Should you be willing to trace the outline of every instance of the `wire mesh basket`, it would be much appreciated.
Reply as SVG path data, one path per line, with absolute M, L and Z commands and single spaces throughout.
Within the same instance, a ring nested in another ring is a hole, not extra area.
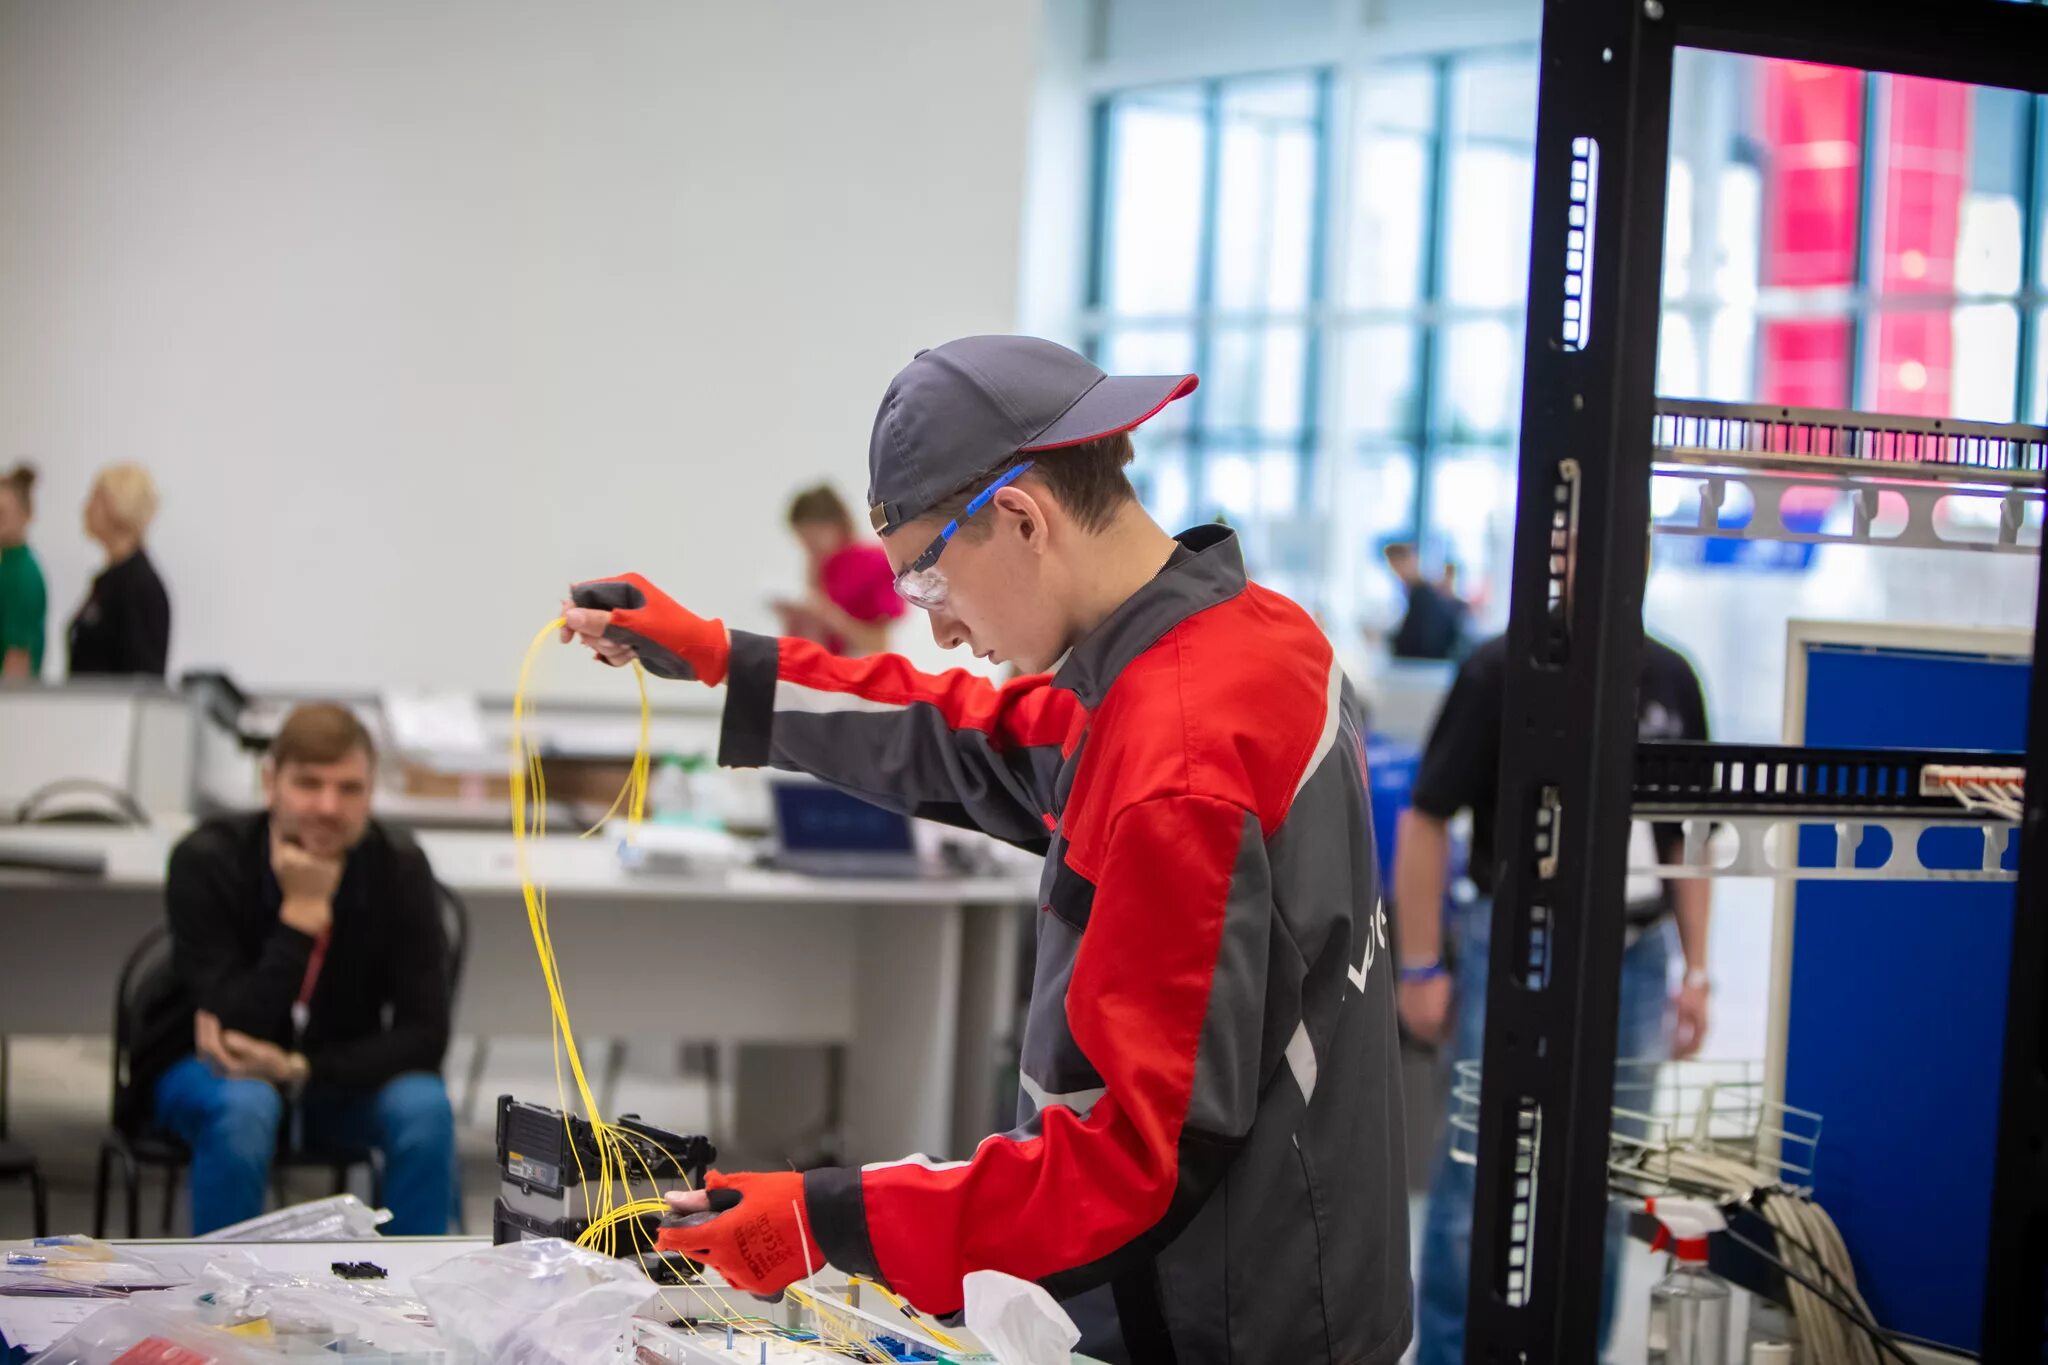
M 1750 1061 L 1691 1061 L 1618 1060 L 1609 1154 L 1609 1186 L 1618 1193 L 1635 1197 L 1668 1194 L 1686 1182 L 1679 1154 L 1707 1154 L 1736 1160 L 1773 1183 L 1804 1191 L 1811 1189 L 1821 1132 L 1822 1115 L 1766 1098 L 1761 1064 Z M 1475 1163 L 1480 1117 L 1481 1062 L 1468 1060 L 1455 1063 L 1450 1108 L 1450 1152 L 1455 1161 Z

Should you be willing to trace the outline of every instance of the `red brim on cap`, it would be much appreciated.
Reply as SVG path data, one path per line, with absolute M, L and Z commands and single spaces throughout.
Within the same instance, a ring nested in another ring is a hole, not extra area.
M 1022 450 L 1034 453 L 1076 445 L 1135 428 L 1161 411 L 1171 402 L 1193 392 L 1200 381 L 1194 373 L 1175 376 L 1104 376 Z

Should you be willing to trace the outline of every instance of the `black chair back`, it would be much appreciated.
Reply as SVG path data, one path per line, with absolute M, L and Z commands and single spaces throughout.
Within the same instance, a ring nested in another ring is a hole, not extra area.
M 466 903 L 456 891 L 437 880 L 436 887 L 446 948 L 451 1018 L 458 998 L 465 966 L 470 927 L 470 914 Z
M 172 968 L 171 942 L 167 926 L 158 925 L 148 930 L 124 963 L 118 981 L 114 1015 L 112 1111 L 116 1128 L 133 1135 L 147 1117 L 148 1109 L 136 1088 L 132 1062 L 133 1042 L 147 1020 L 178 1003 L 182 989 Z

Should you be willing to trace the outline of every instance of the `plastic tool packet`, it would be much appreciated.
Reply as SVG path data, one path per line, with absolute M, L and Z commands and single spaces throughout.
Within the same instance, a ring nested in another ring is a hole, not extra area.
M 655 1288 L 636 1266 L 556 1239 L 538 1239 L 504 1244 L 467 1254 L 414 1278 L 415 1286 L 445 1336 L 493 1365 L 602 1365 L 629 1360 L 633 1314 L 655 1296 Z
M 233 1266 L 209 1265 L 197 1281 L 181 1289 L 138 1293 L 93 1315 L 36 1358 L 38 1365 L 289 1365 L 315 1357 L 339 1357 L 359 1365 L 478 1365 L 475 1355 L 449 1343 L 432 1324 L 423 1304 L 368 1286 L 344 1282 L 320 1283 L 282 1276 L 238 1263 Z
M 190 1277 L 144 1252 L 80 1236 L 66 1236 L 0 1243 L 0 1295 L 102 1296 L 177 1285 Z
M 377 1236 L 377 1229 L 392 1217 L 388 1210 L 371 1209 L 353 1195 L 342 1194 L 298 1204 L 215 1230 L 198 1241 L 339 1241 L 370 1240 Z

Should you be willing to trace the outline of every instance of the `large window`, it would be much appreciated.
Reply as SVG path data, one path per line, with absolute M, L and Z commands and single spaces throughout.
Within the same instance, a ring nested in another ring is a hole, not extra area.
M 1160 520 L 1178 525 L 1222 516 L 1241 529 L 1255 573 L 1315 609 L 1345 646 L 1398 617 L 1397 590 L 1378 553 L 1390 539 L 1419 541 L 1427 566 L 1453 562 L 1482 627 L 1502 622 L 1513 512 L 1536 99 L 1535 53 L 1516 48 L 1337 70 L 1267 74 L 1116 92 L 1098 103 L 1094 252 L 1083 337 L 1100 364 L 1130 373 L 1198 369 L 1204 386 L 1141 446 L 1140 489 Z M 2048 100 L 2008 92 L 1688 51 L 1677 70 L 1659 387 L 1666 394 L 2008 420 L 2048 421 Z
M 1098 111 L 1100 203 L 1089 346 L 1098 362 L 1115 373 L 1198 370 L 1204 382 L 1193 396 L 1164 413 L 1136 473 L 1147 501 L 1163 521 L 1185 523 L 1221 515 L 1258 537 L 1266 574 L 1298 592 L 1321 577 L 1320 559 L 1292 557 L 1285 534 L 1264 534 L 1302 519 L 1317 442 L 1316 406 L 1323 342 L 1315 323 L 1324 295 L 1323 207 L 1328 191 L 1329 78 L 1319 73 L 1261 76 L 1131 92 L 1106 100 Z
M 2044 420 L 2038 377 L 2044 295 L 2044 100 L 2018 92 L 1805 64 L 1685 51 L 1678 64 L 1676 98 L 1689 115 L 1674 127 L 1659 386 L 1662 393 L 2001 421 Z
M 1688 116 L 1674 123 L 1658 385 L 1663 394 L 2007 422 L 2048 420 L 2040 376 L 2044 320 L 2044 165 L 2048 165 L 2048 100 L 2000 89 L 1715 53 L 1682 52 L 1676 70 L 1675 100 Z M 1812 548 L 1692 541 L 1670 546 L 1669 561 L 1805 568 L 1814 560 Z M 1784 509 L 1819 526 L 1849 512 L 1842 500 L 1817 492 Z M 1995 527 L 1996 503 L 1950 499 L 1936 517 Z M 1660 484 L 1654 491 L 1660 516 L 1681 500 L 1678 487 Z
M 1222 517 L 1240 528 L 1260 577 L 1305 602 L 1341 634 L 1388 625 L 1399 612 L 1394 582 L 1376 565 L 1387 541 L 1421 539 L 1430 561 L 1454 560 L 1482 605 L 1499 598 L 1511 527 L 1535 96 L 1533 55 L 1520 50 L 1390 65 L 1345 89 L 1331 71 L 1284 73 L 1120 92 L 1099 104 L 1097 232 L 1085 338 L 1098 361 L 1114 371 L 1199 370 L 1204 384 L 1168 429 L 1147 441 L 1137 480 L 1155 515 L 1172 524 Z

